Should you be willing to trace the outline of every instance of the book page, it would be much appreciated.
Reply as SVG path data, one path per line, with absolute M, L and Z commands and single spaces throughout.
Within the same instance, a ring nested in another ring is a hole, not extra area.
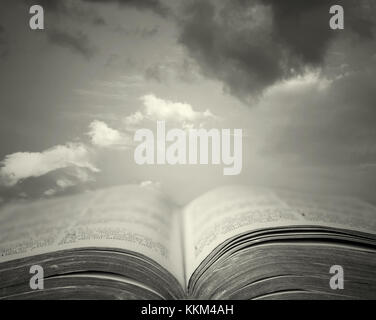
M 110 248 L 133 251 L 144 255 L 154 260 L 170 272 L 183 284 L 183 264 L 179 219 L 174 206 L 162 194 L 157 191 L 137 186 L 122 186 L 87 193 L 75 196 L 35 202 L 23 205 L 10 205 L 0 210 L 0 262 L 8 261 L 19 258 L 66 249 L 91 247 L 100 248 Z
M 354 230 L 376 234 L 376 209 L 371 205 L 356 199 L 344 197 L 335 197 L 315 196 L 311 194 L 302 195 L 298 193 L 283 191 L 274 191 L 262 188 L 256 188 L 241 186 L 228 186 L 211 191 L 188 204 L 183 213 L 184 225 L 185 259 L 186 279 L 188 279 L 201 262 L 220 244 L 230 238 L 244 232 L 250 232 L 262 229 L 269 229 L 281 227 L 306 226 L 320 226 Z

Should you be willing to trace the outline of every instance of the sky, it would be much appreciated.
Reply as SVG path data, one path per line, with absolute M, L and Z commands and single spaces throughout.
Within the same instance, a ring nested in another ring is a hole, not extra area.
M 249 184 L 297 189 L 309 192 L 340 193 L 376 201 L 376 4 L 371 0 L 344 0 L 334 2 L 343 6 L 345 13 L 345 30 L 330 30 L 329 25 L 331 1 L 227 0 L 75 0 L 0 0 L 0 202 L 56 197 L 119 184 L 138 184 L 146 188 L 161 188 L 177 202 L 183 204 L 206 191 L 224 184 Z M 243 128 L 243 170 L 238 176 L 223 176 L 223 165 L 140 166 L 135 164 L 133 134 L 139 128 L 155 128 L 156 120 L 165 120 L 170 128 Z M 31 30 L 29 26 L 29 7 L 34 4 L 43 5 L 45 15 L 45 30 Z

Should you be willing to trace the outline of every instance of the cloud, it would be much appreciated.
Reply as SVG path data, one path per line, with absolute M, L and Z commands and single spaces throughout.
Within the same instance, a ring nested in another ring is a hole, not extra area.
M 63 7 L 64 9 L 66 5 L 66 1 L 56 0 L 39 0 L 37 5 L 41 5 L 44 9 L 55 11 L 63 10 Z M 24 0 L 25 3 L 29 6 L 35 5 L 36 4 L 34 0 Z
M 105 122 L 96 120 L 89 125 L 90 130 L 88 133 L 91 139 L 92 144 L 99 147 L 108 147 L 122 149 L 128 149 L 132 144 L 132 140 L 128 135 L 116 130 L 109 127 Z
M 120 33 L 126 36 L 131 36 L 140 37 L 145 39 L 154 37 L 159 31 L 159 27 L 158 26 L 150 27 L 151 28 L 146 27 L 140 28 L 141 27 L 133 28 L 127 28 L 121 25 L 117 27 L 116 26 L 115 31 Z
M 125 123 L 127 128 L 134 128 L 134 127 L 139 125 L 141 122 L 145 120 L 145 116 L 142 112 L 138 111 L 125 118 Z
M 93 55 L 95 51 L 88 38 L 84 33 L 78 32 L 74 35 L 58 29 L 55 29 L 48 31 L 47 36 L 50 43 L 71 49 L 72 51 L 80 54 L 87 59 L 90 59 Z
M 374 120 L 376 116 L 375 102 L 376 98 L 376 84 L 373 80 L 376 73 L 376 63 L 368 63 L 369 74 L 362 72 L 354 72 L 331 81 L 319 75 L 309 75 L 278 84 L 268 89 L 258 107 L 264 115 L 260 122 L 269 125 L 263 149 L 264 153 L 274 159 L 279 159 L 292 164 L 322 166 L 350 166 L 367 167 L 367 164 L 376 163 L 376 132 Z
M 63 189 L 66 189 L 67 188 L 75 185 L 75 183 L 69 179 L 65 178 L 61 178 L 56 181 L 57 186 L 58 186 Z
M 55 190 L 54 195 L 63 193 L 67 190 L 77 190 L 76 186 L 81 186 L 86 183 L 95 181 L 94 177 L 91 171 L 85 168 L 79 167 L 72 167 L 56 174 L 53 180 L 55 180 L 55 184 L 52 189 Z
M 158 14 L 163 16 L 167 15 L 168 11 L 168 8 L 163 5 L 159 0 L 84 0 L 85 2 L 98 3 L 116 3 L 120 5 L 125 6 L 132 7 L 141 10 L 147 9 L 152 11 Z
M 160 83 L 164 83 L 171 84 L 176 83 L 176 81 L 180 81 L 188 83 L 193 83 L 200 80 L 200 74 L 198 68 L 196 64 L 192 59 L 188 59 L 185 57 L 182 59 L 166 59 L 152 64 L 146 68 L 144 76 L 146 80 L 150 80 L 155 81 Z
M 41 152 L 19 152 L 8 155 L 5 158 L 1 163 L 0 174 L 0 184 L 8 187 L 16 185 L 18 182 L 31 177 L 39 177 L 56 170 L 64 168 L 75 167 L 79 169 L 86 169 L 92 172 L 98 172 L 99 170 L 91 163 L 88 148 L 82 144 L 76 143 L 69 143 L 65 145 L 59 145 Z
M 368 164 L 376 163 L 376 133 L 374 121 L 376 114 L 375 104 L 376 98 L 376 85 L 374 80 L 376 75 L 376 64 L 375 19 L 369 14 L 376 11 L 370 9 L 366 10 L 365 1 L 354 2 L 352 8 L 346 1 L 345 12 L 345 30 L 329 35 L 326 42 L 322 42 L 321 33 L 316 34 L 320 39 L 316 41 L 315 36 L 311 37 L 309 29 L 300 28 L 296 31 L 287 27 L 297 23 L 296 19 L 288 16 L 294 11 L 287 10 L 287 2 L 281 1 L 278 8 L 273 1 L 269 1 L 273 10 L 270 14 L 275 25 L 286 25 L 279 27 L 276 42 L 282 44 L 292 58 L 297 55 L 303 64 L 300 70 L 261 87 L 263 93 L 255 103 L 252 111 L 258 123 L 253 124 L 257 127 L 252 135 L 260 139 L 262 156 L 268 156 L 270 161 L 296 166 L 331 167 L 331 168 L 343 166 L 362 169 L 372 169 Z M 305 2 L 299 2 L 296 14 L 301 18 L 305 9 L 299 7 L 309 5 Z M 308 48 L 312 45 L 308 39 L 319 48 L 315 51 Z M 318 1 L 321 5 L 326 6 L 328 2 Z M 316 1 L 309 4 L 316 7 Z M 245 92 L 238 93 L 244 97 Z M 267 3 L 266 0 L 258 3 Z M 308 42 L 305 46 L 302 41 Z M 368 2 L 375 7 L 373 2 Z M 307 19 L 299 19 L 307 22 Z M 328 35 L 324 33 L 324 39 Z
M 54 196 L 65 193 L 68 189 L 73 190 L 73 188 L 79 185 L 90 181 L 94 181 L 94 180 L 87 170 L 80 168 L 71 168 L 71 170 L 65 170 L 64 172 L 60 172 L 58 176 L 57 174 L 55 185 L 43 192 L 43 195 L 49 197 Z
M 36 4 L 41 5 L 44 9 L 45 15 L 49 18 L 51 14 L 65 16 L 77 21 L 84 22 L 88 22 L 95 26 L 101 26 L 106 25 L 106 21 L 94 10 L 86 5 L 87 6 L 83 5 L 83 1 L 59 0 L 41 0 L 37 1 L 31 0 L 24 0 L 24 3 L 29 7 Z M 55 16 L 51 18 L 56 18 Z
M 146 107 L 146 115 L 152 118 L 157 119 L 169 121 L 169 120 L 178 121 L 195 121 L 195 120 L 207 117 L 211 115 L 210 111 L 200 112 L 194 111 L 191 105 L 186 103 L 177 102 L 173 102 L 168 100 L 161 99 L 152 94 L 143 96 L 141 99 Z
M 163 120 L 174 124 L 178 124 L 184 127 L 189 127 L 195 125 L 203 125 L 204 122 L 210 119 L 214 119 L 216 118 L 209 109 L 203 112 L 195 111 L 191 105 L 187 103 L 178 102 L 174 102 L 157 97 L 153 94 L 149 94 L 141 97 L 141 100 L 144 105 L 143 111 L 138 111 L 125 118 L 125 124 L 127 128 L 131 130 L 147 121 L 154 121 Z
M 168 13 L 168 9 L 158 0 L 82 0 L 83 3 L 92 3 L 105 4 L 114 3 L 126 7 L 132 7 L 141 10 L 147 9 L 152 11 L 160 15 L 164 16 Z M 72 5 L 73 3 L 72 1 L 52 0 L 39 0 L 38 4 L 43 6 L 44 8 L 60 14 L 70 14 L 72 11 L 77 10 L 77 7 Z M 24 0 L 26 4 L 31 5 L 35 4 L 35 1 L 31 0 Z
M 291 78 L 306 72 L 307 68 L 317 68 L 322 66 L 325 60 L 328 49 L 334 39 L 353 36 L 359 41 L 374 41 L 373 27 L 375 22 L 375 16 L 365 5 L 368 1 L 361 1 L 353 2 L 349 0 L 336 1 L 346 7 L 346 33 L 336 32 L 329 28 L 329 9 L 332 4 L 330 0 L 302 1 L 258 0 L 240 0 L 200 1 L 195 0 L 185 2 L 179 16 L 180 31 L 179 42 L 184 45 L 191 57 L 197 61 L 203 73 L 208 77 L 220 80 L 231 94 L 243 99 L 258 95 L 266 88 L 280 81 Z
M 44 195 L 49 197 L 55 195 L 57 191 L 54 189 L 49 189 L 45 191 L 44 194 Z
M 142 188 L 145 188 L 157 190 L 161 188 L 161 184 L 160 182 L 156 182 L 149 180 L 145 181 L 143 181 L 138 185 Z

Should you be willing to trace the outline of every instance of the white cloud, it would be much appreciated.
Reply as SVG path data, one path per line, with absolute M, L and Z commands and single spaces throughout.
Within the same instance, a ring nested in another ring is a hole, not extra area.
M 159 98 L 152 94 L 148 94 L 140 98 L 144 105 L 144 109 L 142 112 L 138 111 L 132 114 L 125 119 L 125 123 L 128 129 L 133 129 L 142 123 L 146 120 L 156 121 L 159 120 L 163 120 L 167 122 L 178 123 L 184 128 L 194 127 L 198 125 L 203 127 L 203 123 L 207 120 L 216 118 L 209 109 L 203 112 L 195 111 L 191 105 L 187 103 L 169 101 Z
M 268 88 L 265 93 L 265 97 L 267 98 L 270 96 L 277 96 L 282 94 L 286 94 L 291 95 L 291 91 L 295 94 L 300 93 L 306 93 L 306 91 L 314 89 L 320 92 L 327 90 L 332 85 L 333 81 L 321 76 L 319 72 L 308 72 L 302 75 L 282 81 Z
M 139 111 L 138 111 L 134 113 L 127 117 L 126 116 L 125 123 L 127 127 L 128 128 L 132 128 L 142 122 L 145 118 L 144 114 Z
M 69 143 L 65 145 L 59 145 L 41 152 L 18 152 L 6 156 L 4 160 L 0 163 L 2 166 L 0 169 L 0 184 L 7 186 L 12 186 L 21 180 L 32 177 L 40 177 L 52 171 L 59 169 L 70 167 L 84 168 L 94 172 L 100 171 L 90 162 L 88 148 L 81 143 Z
M 68 188 L 76 186 L 80 184 L 89 182 L 91 181 L 96 181 L 91 173 L 90 175 L 90 171 L 85 168 L 75 167 L 64 170 L 63 176 L 56 178 L 56 184 L 44 192 L 43 195 L 49 197 L 55 196 L 63 192 Z
M 61 178 L 56 181 L 56 185 L 63 189 L 66 189 L 67 188 L 75 185 L 75 183 L 69 179 L 65 178 Z
M 88 171 L 83 168 L 77 167 L 75 167 L 73 172 L 72 175 L 74 177 L 80 182 L 85 182 L 94 181 L 94 178 L 90 175 Z
M 161 183 L 160 182 L 156 182 L 148 180 L 146 181 L 144 181 L 140 183 L 140 187 L 143 188 L 155 189 L 159 189 L 161 187 Z
M 52 196 L 56 194 L 56 190 L 54 189 L 49 189 L 45 191 L 44 194 L 46 196 Z
M 195 111 L 190 104 L 178 102 L 173 102 L 168 100 L 164 100 L 159 98 L 152 94 L 150 94 L 142 97 L 141 99 L 145 106 L 145 114 L 153 119 L 169 121 L 169 120 L 182 122 L 187 121 L 191 121 L 191 122 L 208 117 L 211 115 L 210 111 L 200 112 Z
M 90 130 L 88 134 L 91 138 L 92 144 L 99 147 L 113 147 L 122 149 L 126 149 L 131 146 L 132 142 L 130 138 L 126 135 L 116 130 L 111 128 L 105 123 L 101 121 L 95 120 L 89 126 Z

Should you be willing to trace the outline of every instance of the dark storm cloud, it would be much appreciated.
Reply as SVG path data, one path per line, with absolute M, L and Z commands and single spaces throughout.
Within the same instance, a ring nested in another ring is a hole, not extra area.
M 376 8 L 372 2 L 368 0 L 362 0 L 358 1 L 346 0 L 333 1 L 329 0 L 302 1 L 296 0 L 280 1 L 276 0 L 259 0 L 259 2 L 268 5 L 272 6 L 274 24 L 273 31 L 275 38 L 290 49 L 292 53 L 301 57 L 304 63 L 322 63 L 324 57 L 330 40 L 341 33 L 329 29 L 329 8 L 334 4 L 343 5 L 345 12 L 346 30 L 350 29 L 362 37 L 373 37 L 372 28 L 374 24 L 372 11 L 368 10 L 367 3 L 372 8 Z
M 376 131 L 375 127 L 376 111 L 376 43 L 375 39 L 376 5 L 374 1 L 356 1 L 344 0 L 334 2 L 343 5 L 345 12 L 345 30 L 335 31 L 329 28 L 329 9 L 334 3 L 328 0 L 302 1 L 261 0 L 203 1 L 192 0 L 184 4 L 179 15 L 180 41 L 186 48 L 190 56 L 194 58 L 205 75 L 211 78 L 220 80 L 231 94 L 245 100 L 279 86 L 283 87 L 284 80 L 295 79 L 309 71 L 319 71 L 319 78 L 332 83 L 325 91 L 316 87 L 302 91 L 299 85 L 286 86 L 282 94 L 277 89 L 275 99 L 267 105 L 273 110 L 270 115 L 274 119 L 271 136 L 268 137 L 264 151 L 275 159 L 285 156 L 288 161 L 292 159 L 297 160 L 298 164 L 376 166 Z M 266 107 L 264 99 L 260 99 L 258 106 Z M 265 118 L 266 127 L 270 119 Z
M 105 20 L 95 11 L 93 9 L 83 8 L 80 5 L 80 1 L 74 1 L 76 2 L 61 0 L 41 0 L 36 3 L 42 6 L 47 16 L 51 14 L 55 14 L 67 16 L 77 20 L 82 21 L 89 22 L 97 26 L 106 24 Z M 34 0 L 24 0 L 27 6 L 30 6 L 36 4 Z
M 115 31 L 127 36 L 137 36 L 145 39 L 153 37 L 157 35 L 159 31 L 159 27 L 157 26 L 155 26 L 151 28 L 143 27 L 145 28 L 133 28 L 135 29 L 126 28 L 122 26 L 117 26 L 119 27 L 116 27 Z
M 246 0 L 202 1 L 194 0 L 185 4 L 180 15 L 180 42 L 185 46 L 192 57 L 196 59 L 205 74 L 210 77 L 219 79 L 231 93 L 241 98 L 260 93 L 267 87 L 279 81 L 302 73 L 309 67 L 318 67 L 323 64 L 328 47 L 333 39 L 341 32 L 329 29 L 329 9 L 332 4 L 329 0 L 304 1 L 298 0 L 283 1 L 277 0 Z M 374 18 L 372 12 L 367 6 L 374 8 L 373 3 L 366 0 L 354 2 L 349 0 L 336 1 L 336 3 L 344 5 L 346 17 L 346 28 L 364 40 L 374 39 Z
M 289 159 L 295 159 L 301 164 L 326 165 L 353 165 L 359 168 L 376 167 L 376 129 L 375 125 L 376 113 L 376 44 L 375 37 L 376 3 L 371 1 L 361 1 L 357 2 L 344 2 L 345 14 L 345 30 L 340 32 L 337 41 L 333 43 L 330 51 L 324 50 L 321 55 L 320 65 L 322 69 L 321 77 L 333 80 L 332 84 L 325 90 L 308 90 L 298 95 L 292 88 L 287 94 L 288 98 L 285 102 L 281 96 L 275 103 L 281 110 L 281 117 L 287 116 L 286 122 L 276 123 L 274 130 L 275 134 L 268 142 L 268 149 L 271 155 L 285 155 Z
M 81 0 L 82 2 L 93 3 L 101 3 L 103 4 L 114 3 L 125 6 L 131 7 L 142 10 L 144 9 L 148 9 L 158 14 L 163 15 L 167 14 L 167 8 L 162 5 L 158 0 Z M 69 14 L 72 8 L 70 2 L 62 0 L 39 0 L 38 4 L 43 6 L 44 9 L 53 11 L 58 13 Z M 35 4 L 35 0 L 24 0 L 29 6 Z
M 280 107 L 289 110 L 287 120 L 275 123 L 273 128 L 274 133 L 268 140 L 266 151 L 272 156 L 280 155 L 285 156 L 289 159 L 295 159 L 300 163 L 312 165 L 356 165 L 361 166 L 376 165 L 376 128 L 375 124 L 376 114 L 376 82 L 374 81 L 376 72 L 376 60 L 368 66 L 373 71 L 369 73 L 362 73 L 356 72 L 334 82 L 328 90 L 320 91 L 313 89 L 306 90 L 303 95 L 295 97 L 293 102 L 286 102 L 283 97 L 279 97 L 278 102 Z M 280 114 L 281 118 L 287 115 Z M 292 93 L 287 93 L 291 98 Z
M 68 33 L 61 30 L 55 29 L 50 31 L 49 30 L 47 36 L 49 41 L 54 44 L 71 49 L 71 50 L 84 56 L 85 58 L 90 59 L 93 55 L 95 51 L 86 35 L 80 32 L 73 34 Z
M 95 17 L 92 21 L 94 25 L 98 26 L 102 26 L 106 25 L 106 22 L 104 18 L 97 16 L 99 17 Z
M 24 0 L 25 3 L 30 6 L 35 5 L 41 5 L 44 9 L 53 10 L 55 11 L 60 9 L 63 4 L 64 1 L 54 0 L 40 0 L 36 1 L 32 0 Z
M 136 8 L 137 9 L 148 9 L 153 11 L 154 12 L 163 16 L 167 14 L 168 13 L 168 9 L 164 6 L 163 6 L 159 0 L 82 0 L 86 2 L 99 3 L 117 3 L 117 4 Z
M 56 19 L 53 15 L 59 15 L 83 22 L 88 22 L 96 26 L 105 26 L 107 23 L 104 18 L 99 15 L 94 5 L 86 6 L 82 6 L 83 3 L 90 4 L 109 4 L 114 3 L 126 7 L 132 7 L 141 10 L 147 9 L 160 15 L 164 15 L 167 14 L 167 9 L 157 0 L 83 0 L 74 2 L 62 0 L 41 0 L 37 3 L 44 8 L 46 16 L 46 25 L 52 25 Z M 82 34 L 73 35 L 60 30 L 54 30 L 48 33 L 48 38 L 52 43 L 68 47 L 88 58 L 92 56 L 94 52 L 89 40 L 86 35 Z M 154 29 L 148 34 L 146 29 L 141 35 L 146 37 L 155 33 L 159 30 Z M 24 0 L 24 3 L 29 6 L 34 5 L 36 1 L 30 0 Z

